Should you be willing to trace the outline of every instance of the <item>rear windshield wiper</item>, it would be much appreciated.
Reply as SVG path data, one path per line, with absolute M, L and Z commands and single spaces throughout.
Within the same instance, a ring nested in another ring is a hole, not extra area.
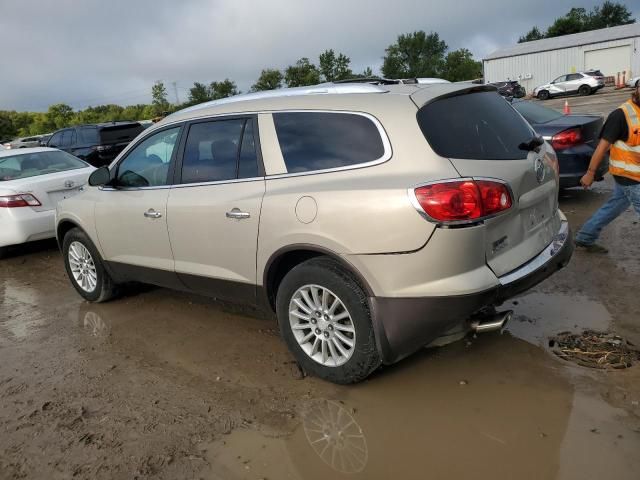
M 529 140 L 525 142 L 520 143 L 517 147 L 521 150 L 530 151 L 534 151 L 532 150 L 538 151 L 539 147 L 544 144 L 544 139 L 540 136 L 534 136 Z

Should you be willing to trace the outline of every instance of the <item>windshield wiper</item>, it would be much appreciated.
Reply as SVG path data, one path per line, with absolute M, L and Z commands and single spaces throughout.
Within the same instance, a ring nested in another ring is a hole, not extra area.
M 540 136 L 536 135 L 529 140 L 521 143 L 517 146 L 520 150 L 529 151 L 538 151 L 539 147 L 544 144 L 544 139 Z

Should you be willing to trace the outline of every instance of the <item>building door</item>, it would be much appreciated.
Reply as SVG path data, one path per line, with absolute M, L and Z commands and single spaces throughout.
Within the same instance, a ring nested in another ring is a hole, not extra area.
M 585 56 L 584 60 L 585 70 L 598 69 L 606 76 L 614 76 L 619 72 L 627 71 L 627 78 L 629 78 L 631 67 L 631 47 L 628 45 L 622 46 L 595 50 L 585 51 Z

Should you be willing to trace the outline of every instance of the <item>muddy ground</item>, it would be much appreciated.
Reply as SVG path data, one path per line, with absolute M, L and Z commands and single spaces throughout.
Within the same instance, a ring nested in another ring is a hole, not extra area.
M 360 385 L 341 387 L 302 375 L 278 335 L 275 322 L 204 298 L 152 287 L 134 289 L 124 298 L 97 306 L 82 301 L 69 284 L 54 242 L 45 242 L 18 249 L 0 264 L 0 479 L 91 479 L 317 479 L 321 478 L 388 479 L 476 478 L 481 479 L 640 479 L 640 367 L 611 371 L 587 369 L 563 362 L 548 351 L 548 338 L 555 333 L 590 328 L 615 331 L 640 346 L 640 247 L 636 215 L 628 211 L 605 231 L 602 240 L 612 253 L 597 257 L 577 251 L 570 265 L 529 293 L 508 303 L 517 313 L 505 332 L 486 334 L 439 349 L 425 350 L 396 365 L 382 369 Z M 604 200 L 611 184 L 601 184 L 593 191 L 570 190 L 562 194 L 561 205 L 575 230 Z

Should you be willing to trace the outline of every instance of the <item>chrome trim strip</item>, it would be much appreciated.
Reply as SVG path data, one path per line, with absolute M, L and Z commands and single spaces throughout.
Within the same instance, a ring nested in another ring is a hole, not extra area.
M 506 286 L 527 276 L 539 269 L 552 260 L 562 249 L 565 245 L 567 241 L 571 241 L 569 237 L 569 224 L 567 220 L 562 220 L 559 230 L 554 236 L 552 241 L 542 252 L 520 268 L 498 278 L 501 286 Z
M 407 189 L 409 199 L 411 204 L 422 217 L 428 221 L 444 227 L 450 226 L 471 225 L 475 225 L 492 218 L 503 215 L 512 211 L 516 204 L 517 200 L 509 183 L 501 179 L 489 177 L 463 177 L 457 178 L 438 180 L 417 184 Z M 512 204 L 510 208 L 494 214 L 470 220 L 446 221 L 437 220 L 431 217 L 424 211 L 415 194 L 415 189 L 425 186 L 437 184 L 469 181 L 484 180 L 504 184 L 508 190 L 512 201 Z

